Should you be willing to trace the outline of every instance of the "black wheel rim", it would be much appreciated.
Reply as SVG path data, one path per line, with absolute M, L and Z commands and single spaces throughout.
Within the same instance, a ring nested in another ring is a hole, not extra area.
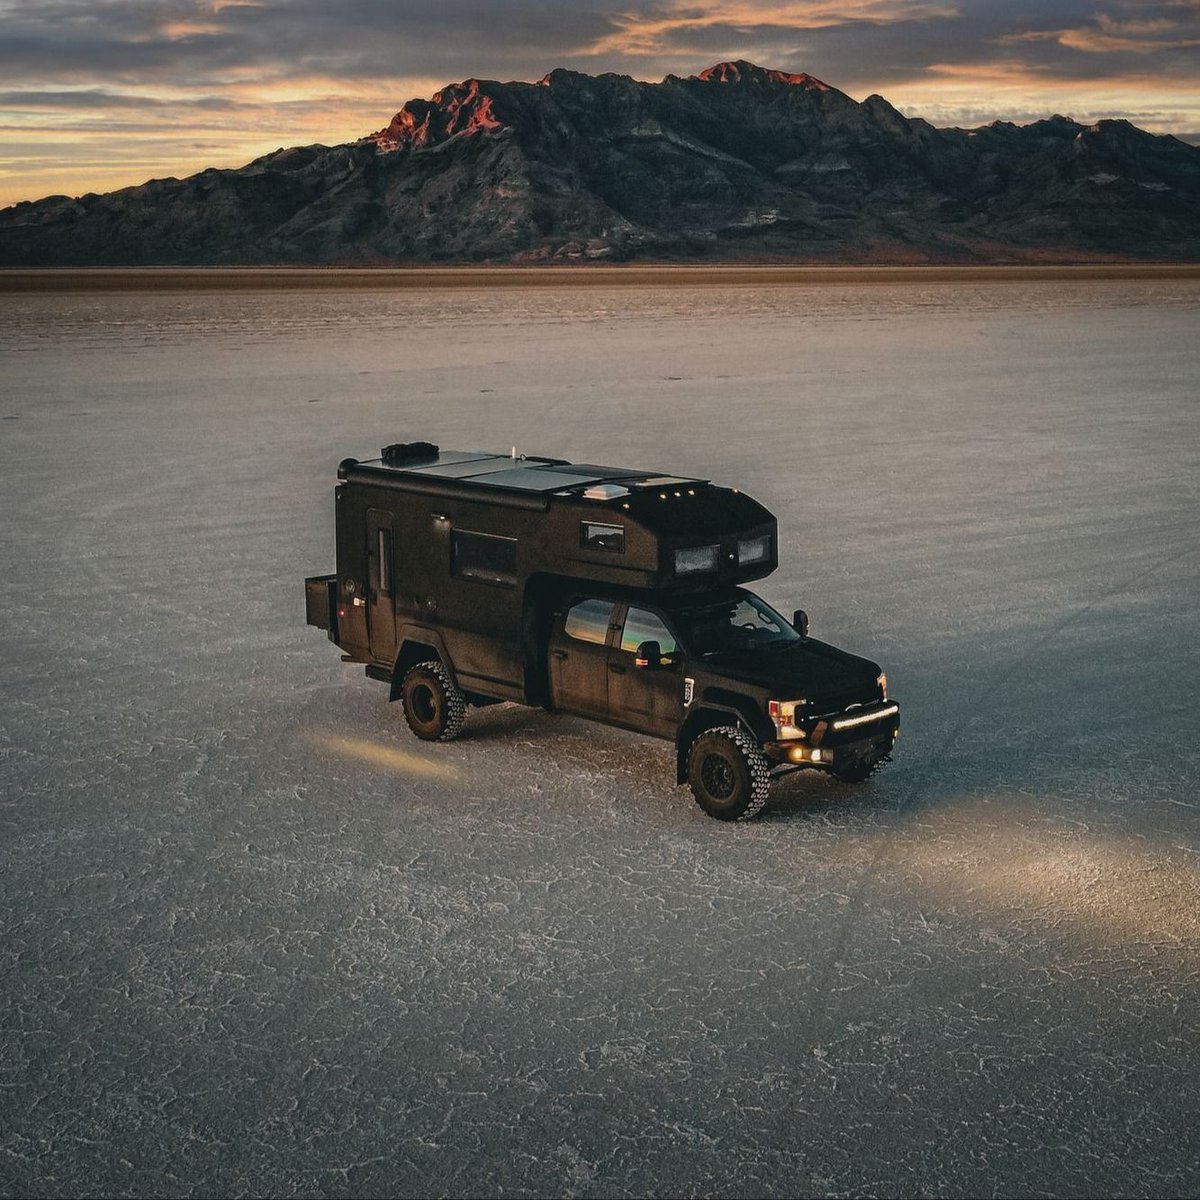
M 728 800 L 733 794 L 737 782 L 731 765 L 723 756 L 716 754 L 707 754 L 701 765 L 701 781 L 706 792 L 714 799 L 722 801 Z
M 417 685 L 411 693 L 411 705 L 413 713 L 421 724 L 430 724 L 436 719 L 437 713 L 436 699 L 431 688 L 426 685 Z

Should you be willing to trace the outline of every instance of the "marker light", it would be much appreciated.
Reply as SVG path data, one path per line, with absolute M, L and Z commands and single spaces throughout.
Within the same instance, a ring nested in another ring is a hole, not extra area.
M 886 673 L 881 672 L 878 676 L 876 681 L 880 691 L 880 699 L 886 701 L 887 699 L 887 678 Z
M 776 729 L 777 737 L 781 740 L 797 740 L 806 738 L 806 732 L 795 724 L 796 709 L 804 707 L 807 702 L 803 699 L 790 701 L 768 700 L 768 713 Z

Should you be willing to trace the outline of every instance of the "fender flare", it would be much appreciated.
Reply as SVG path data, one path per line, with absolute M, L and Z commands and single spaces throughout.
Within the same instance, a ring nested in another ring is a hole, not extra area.
M 750 699 L 733 694 L 711 697 L 706 695 L 686 717 L 676 736 L 676 750 L 677 784 L 686 783 L 688 753 L 695 738 L 708 729 L 729 725 L 741 726 L 757 742 L 762 742 L 763 738 L 761 726 L 764 719 Z
M 393 667 L 390 688 L 389 701 L 393 702 L 401 698 L 404 677 L 413 666 L 421 662 L 438 661 L 444 666 L 457 687 L 458 682 L 454 668 L 441 635 L 432 628 L 406 624 L 399 631 L 397 656 Z

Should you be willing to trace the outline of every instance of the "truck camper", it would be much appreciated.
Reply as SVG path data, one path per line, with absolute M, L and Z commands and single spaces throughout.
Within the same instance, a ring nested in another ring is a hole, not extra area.
M 878 665 L 810 637 L 802 610 L 787 621 L 742 585 L 769 575 L 778 564 L 777 522 L 767 509 L 744 493 L 703 479 L 529 455 L 442 450 L 426 441 L 386 446 L 378 459 L 342 461 L 335 490 L 336 573 L 306 579 L 306 618 L 401 701 L 411 732 L 426 741 L 450 740 L 461 731 L 468 707 L 506 701 L 561 710 L 675 742 L 678 782 L 687 782 L 704 811 L 725 820 L 750 818 L 763 807 L 771 775 L 802 767 L 827 771 L 844 782 L 861 781 L 890 756 L 900 716 Z

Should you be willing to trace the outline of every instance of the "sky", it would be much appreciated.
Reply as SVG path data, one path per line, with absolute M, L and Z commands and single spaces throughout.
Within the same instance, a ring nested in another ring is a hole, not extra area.
M 976 126 L 998 118 L 1023 122 L 1059 113 L 1084 121 L 1117 117 L 1200 144 L 1200 0 L 723 0 L 473 0 L 340 0 L 0 0 L 0 206 L 50 194 L 101 191 L 214 166 L 235 166 L 282 146 L 349 141 L 385 126 L 405 101 L 469 77 L 535 80 L 554 68 L 618 72 L 645 80 L 693 74 L 718 61 L 745 58 L 767 67 L 811 74 L 859 99 L 878 91 L 905 113 L 943 125 Z

